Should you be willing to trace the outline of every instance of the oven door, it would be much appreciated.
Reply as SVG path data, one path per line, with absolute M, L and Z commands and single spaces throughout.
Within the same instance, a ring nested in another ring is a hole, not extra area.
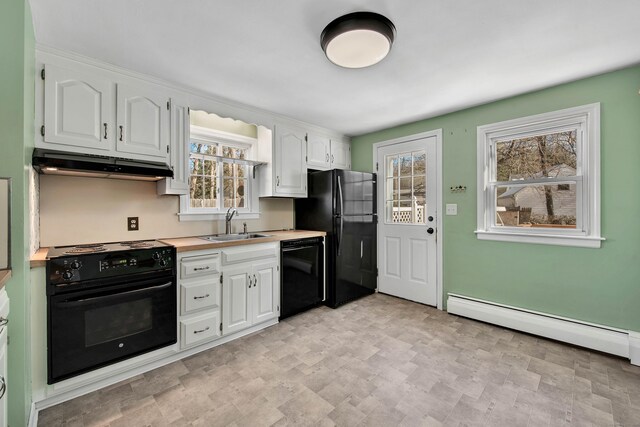
M 49 384 L 146 352 L 175 343 L 177 338 L 176 286 L 174 276 L 116 284 L 82 291 L 76 291 L 49 297 L 48 314 L 49 319 L 48 354 L 48 380 Z

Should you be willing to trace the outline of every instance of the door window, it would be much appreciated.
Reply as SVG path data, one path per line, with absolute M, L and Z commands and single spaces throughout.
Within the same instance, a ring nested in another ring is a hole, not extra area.
M 426 154 L 424 150 L 409 152 L 385 156 L 386 173 L 385 182 L 385 223 L 411 224 L 425 224 L 426 202 Z

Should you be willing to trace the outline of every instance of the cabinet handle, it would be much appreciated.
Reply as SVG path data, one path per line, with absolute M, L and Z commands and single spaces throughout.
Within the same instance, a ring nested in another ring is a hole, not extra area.
M 279 186 L 280 181 L 279 180 L 279 176 L 277 176 L 276 179 L 276 186 Z
M 253 275 L 254 283 L 254 287 L 258 286 L 257 285 L 257 279 L 255 274 Z
M 7 388 L 5 378 L 2 376 L 0 376 L 0 383 L 1 381 L 0 390 L 0 398 L 1 400 L 4 396 Z
M 104 123 L 104 138 L 106 141 L 107 137 L 107 123 Z
M 119 140 L 122 141 L 123 141 L 123 127 L 121 124 L 119 127 L 120 133 Z
M 196 334 L 208 331 L 210 328 L 208 325 L 207 327 L 201 330 L 198 330 L 194 331 L 194 334 Z
M 332 153 L 331 157 L 331 161 L 333 164 L 334 160 L 334 156 Z
M 199 296 L 194 296 L 193 299 L 195 300 L 207 298 L 211 295 L 209 294 L 205 294 L 207 295 Z
M 9 319 L 8 318 L 0 317 L 0 326 L 4 326 L 8 324 L 9 323 Z
M 327 152 L 326 157 L 326 162 L 329 162 L 329 155 Z
M 207 270 L 211 267 L 209 266 L 205 266 L 207 267 L 196 267 L 195 266 L 194 271 L 200 271 Z

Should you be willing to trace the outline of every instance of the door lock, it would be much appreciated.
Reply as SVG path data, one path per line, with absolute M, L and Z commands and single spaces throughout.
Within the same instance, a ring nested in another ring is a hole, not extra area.
M 431 222 L 435 219 L 434 218 L 433 216 L 428 216 L 428 221 Z
M 427 229 L 427 233 L 429 234 L 433 234 L 434 233 L 434 229 L 430 227 Z

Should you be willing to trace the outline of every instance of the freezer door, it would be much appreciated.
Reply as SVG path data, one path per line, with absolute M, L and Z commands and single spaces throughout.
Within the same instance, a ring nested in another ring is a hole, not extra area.
M 295 225 L 296 229 L 322 231 L 329 233 L 333 231 L 333 211 L 334 207 L 333 186 L 333 171 L 320 171 L 308 173 L 308 197 L 295 199 Z
M 335 170 L 337 186 L 336 191 L 338 200 L 336 202 L 338 206 L 338 213 L 345 215 L 368 215 L 376 212 L 376 207 L 375 198 L 376 194 L 375 187 L 375 174 L 359 172 L 339 170 Z

